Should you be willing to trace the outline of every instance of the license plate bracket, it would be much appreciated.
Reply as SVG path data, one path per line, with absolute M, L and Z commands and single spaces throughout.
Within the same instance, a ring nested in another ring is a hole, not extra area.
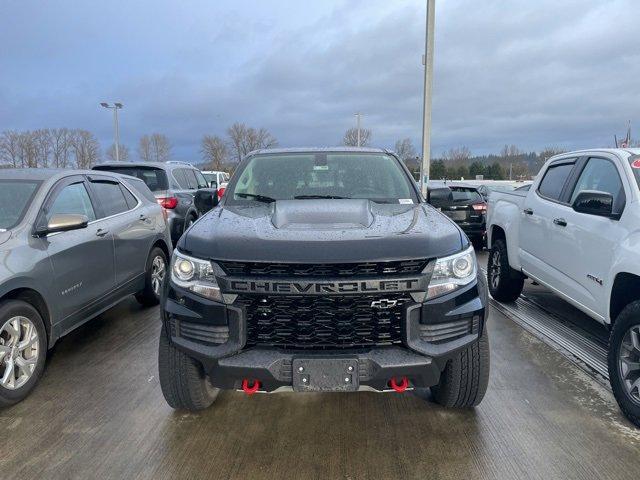
M 357 358 L 294 358 L 292 363 L 293 373 L 293 390 L 303 392 L 342 392 L 357 391 L 359 387 L 358 362 Z

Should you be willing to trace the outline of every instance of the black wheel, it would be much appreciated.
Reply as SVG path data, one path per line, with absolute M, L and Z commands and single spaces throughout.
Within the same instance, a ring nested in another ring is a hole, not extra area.
M 163 327 L 161 331 L 159 346 L 159 378 L 162 392 L 167 402 L 172 408 L 193 411 L 198 411 L 208 408 L 215 400 L 220 390 L 213 387 L 205 374 L 201 364 L 173 346 L 170 342 Z
M 453 359 L 449 360 L 441 376 L 439 384 L 431 389 L 434 400 L 439 404 L 446 407 L 474 407 L 480 404 L 487 390 L 490 368 L 490 355 L 488 334 L 486 330 L 484 335 L 475 343 L 458 353 Z
M 145 286 L 143 290 L 136 295 L 136 298 L 141 305 L 150 306 L 156 305 L 159 303 L 162 290 L 162 285 L 167 273 L 167 267 L 168 263 L 166 254 L 160 247 L 154 247 L 150 253 L 147 260 L 145 278 Z
M 519 272 L 511 268 L 509 264 L 506 243 L 502 239 L 494 241 L 489 256 L 487 267 L 487 283 L 492 297 L 501 302 L 511 302 L 516 300 L 521 294 L 524 284 L 524 276 Z
M 36 385 L 44 369 L 47 352 L 47 336 L 43 321 L 37 310 L 31 304 L 18 300 L 11 300 L 0 303 L 0 406 L 8 406 L 16 403 L 24 399 Z
M 640 301 L 635 301 L 624 308 L 615 321 L 610 335 L 608 357 L 608 367 L 611 386 L 615 397 L 624 415 L 636 425 L 640 427 Z

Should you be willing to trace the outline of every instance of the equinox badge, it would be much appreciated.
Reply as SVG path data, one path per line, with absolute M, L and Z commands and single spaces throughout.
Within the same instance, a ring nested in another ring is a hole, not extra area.
M 376 300 L 371 303 L 371 307 L 377 309 L 390 309 L 396 306 L 398 302 L 397 300 L 381 299 L 380 300 Z

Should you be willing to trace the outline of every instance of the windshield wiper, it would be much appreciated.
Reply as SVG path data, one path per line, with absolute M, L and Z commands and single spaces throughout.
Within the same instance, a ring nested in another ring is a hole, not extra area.
M 350 197 L 339 196 L 335 195 L 298 195 L 293 197 L 295 198 L 293 199 L 350 199 Z
M 249 198 L 258 202 L 271 203 L 276 201 L 276 199 L 266 196 L 257 194 L 247 193 L 235 193 L 236 196 L 243 198 Z

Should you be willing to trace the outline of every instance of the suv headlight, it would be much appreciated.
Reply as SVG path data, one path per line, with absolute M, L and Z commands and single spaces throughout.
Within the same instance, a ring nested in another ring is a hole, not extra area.
M 171 267 L 171 281 L 176 285 L 192 292 L 196 294 L 213 300 L 223 302 L 222 296 L 213 271 L 213 267 L 211 261 L 191 257 L 176 250 L 174 250 Z
M 476 279 L 477 265 L 474 249 L 471 245 L 469 248 L 459 253 L 447 257 L 439 258 L 436 262 L 428 289 L 427 299 L 431 299 L 451 292 L 465 285 L 467 285 Z

